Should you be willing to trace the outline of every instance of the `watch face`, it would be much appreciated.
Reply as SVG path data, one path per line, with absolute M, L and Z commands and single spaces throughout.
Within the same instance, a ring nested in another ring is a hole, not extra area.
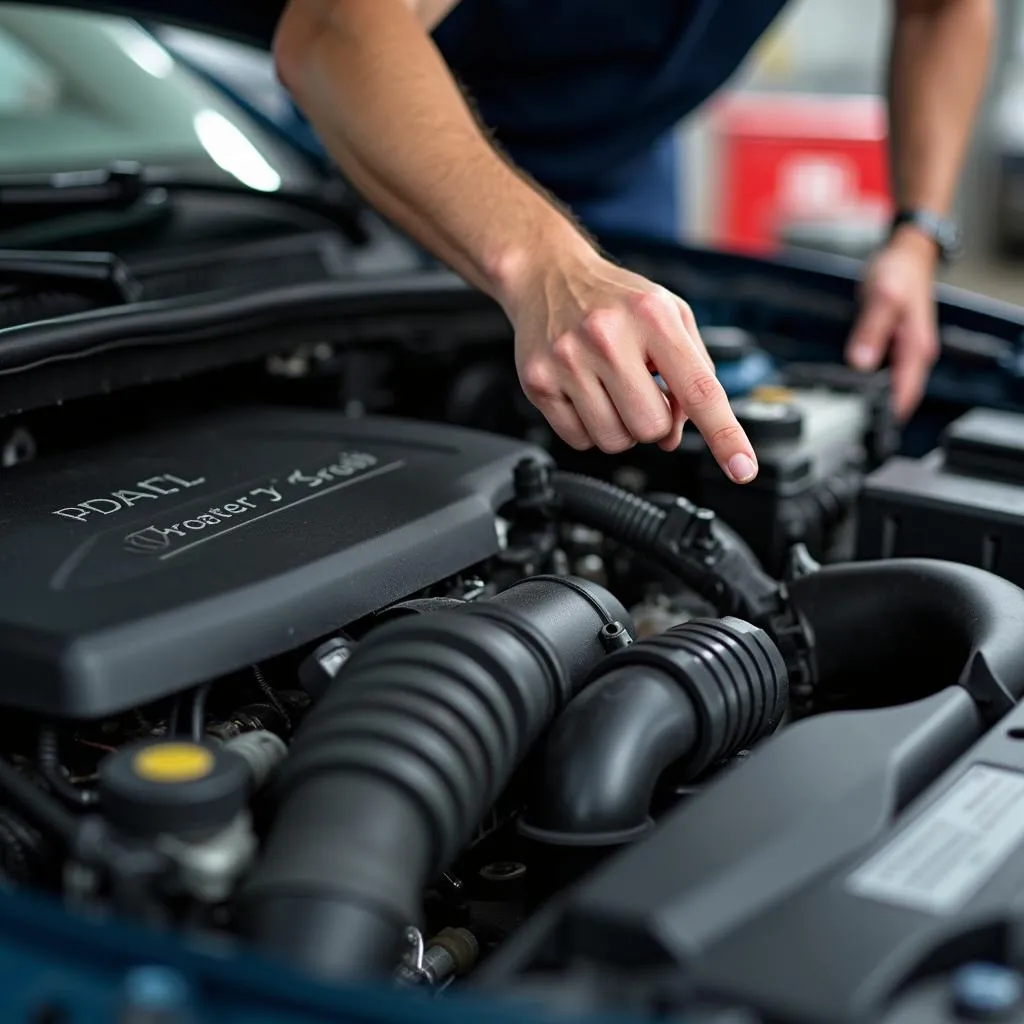
M 951 259 L 956 257 L 960 254 L 962 246 L 962 236 L 960 231 L 956 224 L 948 221 L 942 225 L 942 233 L 939 239 L 939 244 L 943 251 L 944 258 Z

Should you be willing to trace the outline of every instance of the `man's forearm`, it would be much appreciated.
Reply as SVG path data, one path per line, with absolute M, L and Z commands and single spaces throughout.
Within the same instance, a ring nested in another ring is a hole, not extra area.
M 894 197 L 899 207 L 920 208 L 946 215 L 951 208 L 972 125 L 985 86 L 994 20 L 993 0 L 897 0 L 890 69 L 890 127 Z
M 510 301 L 520 278 L 529 274 L 532 254 L 552 249 L 589 251 L 589 245 L 569 220 L 498 155 L 481 131 L 437 50 L 405 0 L 291 0 L 274 43 L 279 73 L 338 164 L 371 203 L 470 281 L 502 302 Z

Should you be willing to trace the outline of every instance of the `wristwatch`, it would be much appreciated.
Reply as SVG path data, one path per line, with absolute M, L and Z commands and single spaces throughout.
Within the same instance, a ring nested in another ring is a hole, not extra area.
M 932 212 L 920 209 L 903 209 L 896 212 L 891 223 L 890 234 L 894 233 L 902 225 L 911 225 L 934 242 L 938 250 L 941 262 L 950 262 L 960 255 L 962 244 L 961 232 L 955 222 Z

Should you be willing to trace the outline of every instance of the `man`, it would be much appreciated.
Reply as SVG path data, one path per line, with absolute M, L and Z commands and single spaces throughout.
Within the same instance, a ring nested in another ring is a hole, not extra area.
M 578 449 L 624 450 L 637 442 L 677 448 L 687 418 L 699 429 L 725 473 L 736 483 L 750 482 L 757 473 L 756 457 L 718 382 L 690 309 L 680 297 L 604 259 L 561 204 L 596 223 L 624 202 L 636 209 L 638 195 L 655 207 L 665 136 L 676 122 L 720 87 L 784 6 L 784 0 L 461 0 L 290 0 L 278 26 L 274 47 L 279 75 L 345 173 L 373 204 L 463 276 L 499 301 L 515 329 L 516 364 L 525 393 L 564 440 Z M 994 16 L 991 0 L 895 0 L 890 95 L 894 191 L 902 217 L 864 277 L 861 312 L 850 337 L 848 356 L 853 365 L 870 370 L 889 352 L 898 411 L 904 416 L 917 405 L 937 349 L 931 283 L 972 120 L 983 89 Z M 479 110 L 479 121 L 469 109 L 460 84 Z M 660 390 L 651 374 L 659 373 L 668 391 Z M 487 137 L 494 130 L 502 152 Z

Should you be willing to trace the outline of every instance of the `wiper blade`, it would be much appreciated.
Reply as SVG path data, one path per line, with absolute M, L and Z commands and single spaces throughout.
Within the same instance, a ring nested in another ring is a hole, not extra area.
M 106 252 L 62 252 L 0 249 L 0 292 L 4 285 L 27 286 L 34 289 L 65 289 L 85 296 L 101 305 L 119 305 L 136 301 L 141 297 L 142 288 L 123 261 L 114 254 Z
M 342 181 L 330 178 L 315 190 L 278 189 L 273 191 L 255 190 L 235 182 L 193 179 L 172 172 L 147 168 L 135 162 L 119 161 L 105 168 L 50 174 L 0 176 L 0 226 L 6 227 L 14 222 L 21 224 L 70 214 L 100 210 L 128 210 L 155 189 L 260 198 L 315 214 L 330 221 L 355 245 L 365 244 L 370 238 L 361 220 L 361 210 Z
M 147 186 L 136 164 L 114 164 L 108 168 L 47 174 L 0 176 L 0 225 L 7 226 L 11 220 L 24 221 L 99 209 L 128 209 L 141 198 Z

